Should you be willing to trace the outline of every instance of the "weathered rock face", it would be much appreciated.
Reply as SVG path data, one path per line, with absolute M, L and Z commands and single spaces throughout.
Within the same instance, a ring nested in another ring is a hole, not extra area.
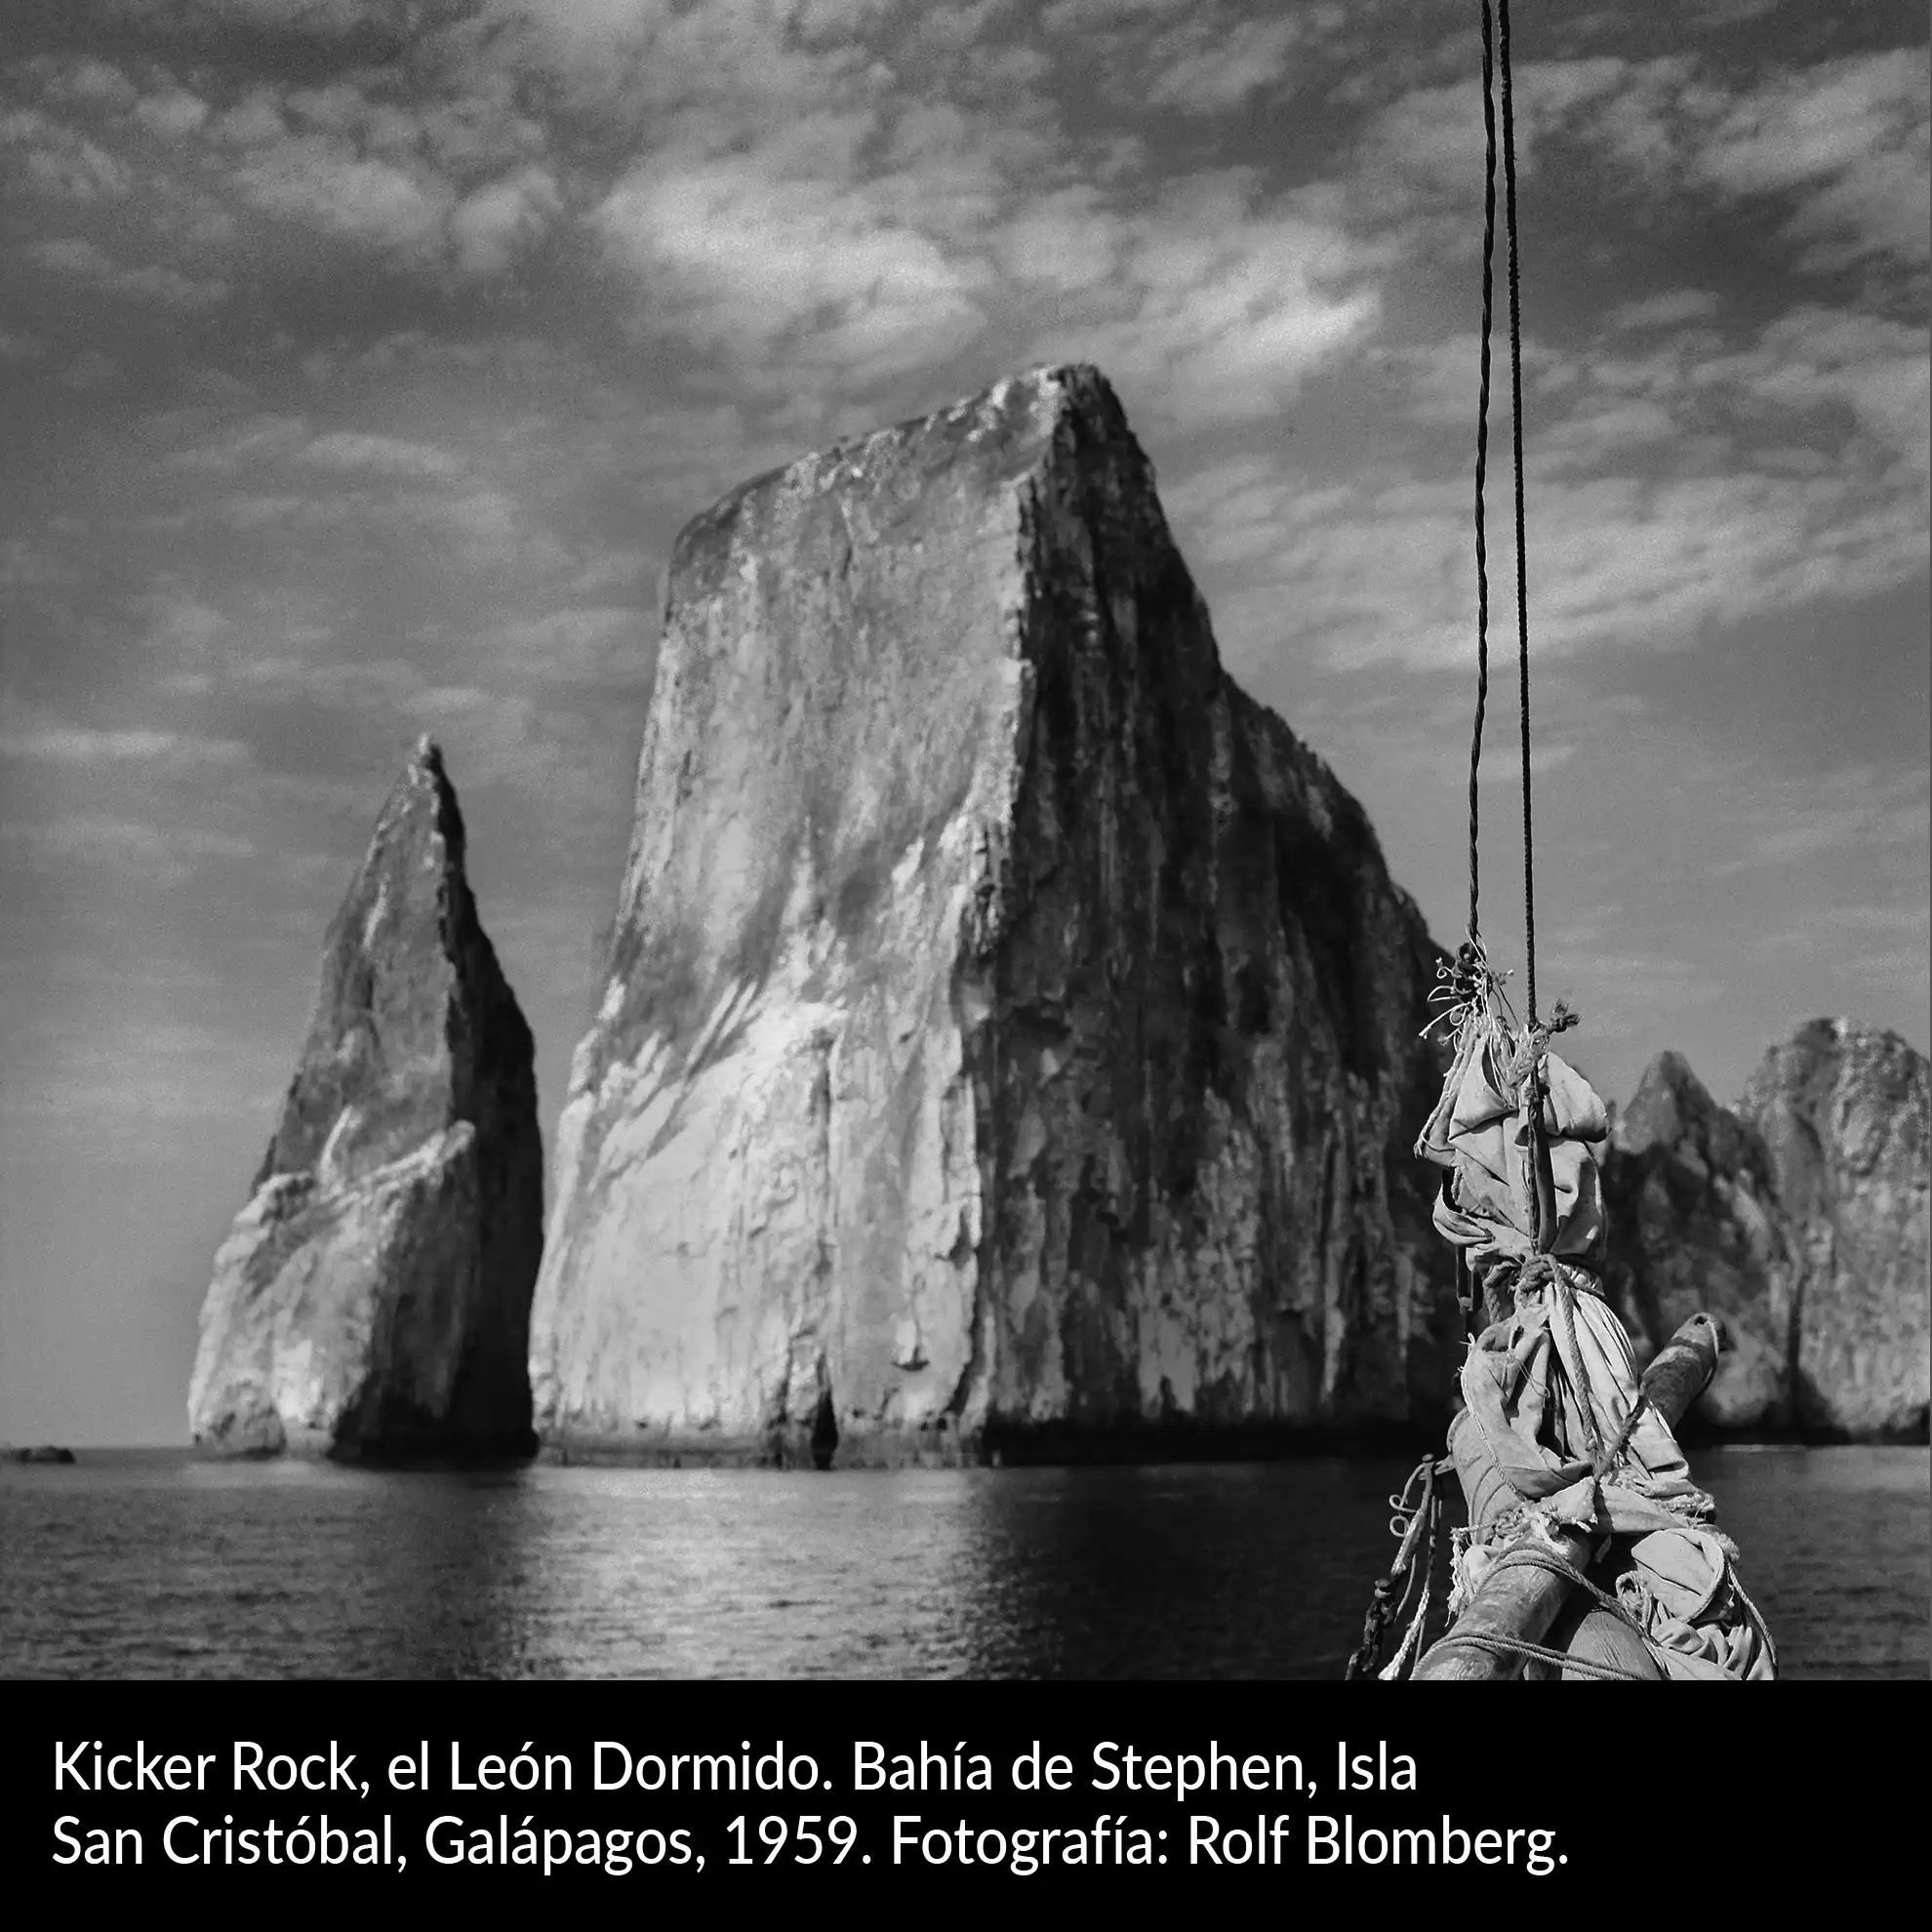
M 1655 1060 L 1618 1126 L 1603 1177 L 1612 1219 L 1606 1286 L 1643 1353 L 1660 1345 L 1685 1315 L 1702 1307 L 1724 1319 L 1727 1350 L 1695 1419 L 1719 1429 L 1794 1430 L 1810 1435 L 1924 1437 L 1928 1397 L 1927 1063 L 1899 1036 L 1820 1020 L 1769 1053 L 1734 1113 L 1717 1107 L 1677 1054 Z
M 627 1454 L 802 1455 L 889 1460 L 1075 1444 L 1164 1424 L 1241 1429 L 1441 1416 L 1461 1337 L 1448 1254 L 1429 1228 L 1429 1178 L 1408 1151 L 1443 1065 L 1416 1036 L 1437 954 L 1357 805 L 1281 722 L 1231 685 L 1119 405 L 1095 371 L 1064 368 L 1011 381 L 948 411 L 807 459 L 731 495 L 679 537 L 602 1009 L 578 1050 L 558 1137 L 556 1194 L 533 1317 L 531 1368 L 540 1429 L 562 1442 Z
M 527 1368 L 529 1308 L 542 1243 L 542 1162 L 530 1032 L 479 922 L 464 871 L 464 827 L 437 748 L 423 739 L 383 806 L 367 855 L 329 931 L 318 1000 L 305 1046 L 251 1197 L 215 1261 L 188 1403 L 196 1443 L 239 1453 L 299 1452 L 342 1457 L 522 1452 L 533 1446 Z
M 1773 1050 L 1746 1087 L 1739 1113 L 1764 1140 L 1801 1266 L 1792 1394 L 1799 1422 L 1810 1428 L 1861 1434 L 1925 1434 L 1932 1371 L 1932 1307 L 1928 1307 L 1928 1195 L 1927 1060 L 1897 1035 L 1821 1019 Z

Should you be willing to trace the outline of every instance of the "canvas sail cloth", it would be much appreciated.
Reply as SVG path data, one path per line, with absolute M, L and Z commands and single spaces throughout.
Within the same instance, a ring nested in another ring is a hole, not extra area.
M 1552 1052 L 1542 1055 L 1542 1124 L 1554 1189 L 1555 1230 L 1545 1259 L 1532 1238 L 1535 1185 L 1529 1107 L 1532 1091 L 1506 1031 L 1493 1022 L 1473 1022 L 1463 1028 L 1442 1094 L 1416 1146 L 1417 1154 L 1445 1169 L 1432 1219 L 1480 1279 L 1501 1270 L 1514 1283 L 1514 1315 L 1490 1327 L 1471 1347 L 1460 1380 L 1467 1408 L 1451 1429 L 1451 1447 L 1465 1481 L 1473 1535 L 1458 1585 L 1470 1592 L 1494 1556 L 1482 1548 L 1485 1530 L 1506 1543 L 1532 1510 L 1548 1520 L 1624 1539 L 1630 1561 L 1616 1581 L 1619 1598 L 1650 1639 L 1652 1655 L 1670 1676 L 1731 1678 L 1773 1675 L 1775 1656 L 1731 1573 L 1728 1545 L 1705 1527 L 1714 1505 L 1694 1483 L 1670 1426 L 1644 1406 L 1611 1466 L 1599 1479 L 1593 1466 L 1625 1429 L 1641 1386 L 1628 1334 L 1603 1298 L 1599 1267 L 1607 1228 L 1594 1149 L 1608 1134 L 1606 1108 L 1587 1081 Z

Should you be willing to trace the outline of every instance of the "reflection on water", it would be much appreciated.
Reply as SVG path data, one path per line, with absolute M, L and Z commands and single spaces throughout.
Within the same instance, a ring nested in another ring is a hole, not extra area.
M 1391 1554 L 1387 1498 L 1406 1471 L 1378 1460 L 1128 1469 L 791 1472 L 538 1468 L 481 1474 L 375 1472 L 301 1464 L 214 1464 L 161 1452 L 97 1452 L 76 1468 L 0 1469 L 0 1670 L 12 1675 L 203 1676 L 1336 1677 L 1358 1633 L 1370 1583 Z M 1841 1448 L 1766 1454 L 1715 1452 L 1693 1459 L 1743 1556 L 1742 1575 L 1777 1635 L 1786 1676 L 1924 1676 L 1927 1659 L 1927 1456 L 1923 1450 Z

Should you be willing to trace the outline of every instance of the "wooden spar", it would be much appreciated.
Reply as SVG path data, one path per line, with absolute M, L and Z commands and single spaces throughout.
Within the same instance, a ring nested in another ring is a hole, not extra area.
M 1416 1666 L 1412 1680 L 1460 1681 L 1501 1681 L 1519 1676 L 1522 1660 L 1460 1641 L 1464 1635 L 1478 1634 L 1541 1643 L 1564 1607 L 1573 1588 L 1568 1579 L 1547 1569 L 1521 1564 L 1501 1569 L 1482 1586 L 1455 1623 Z M 1647 1403 L 1674 1429 L 1714 1373 L 1720 1345 L 1718 1327 L 1709 1314 L 1697 1313 L 1684 1322 L 1646 1371 L 1642 1385 Z M 1591 1538 L 1571 1529 L 1557 1532 L 1554 1550 L 1581 1572 L 1590 1560 Z
M 1722 1343 L 1717 1323 L 1708 1313 L 1690 1315 L 1645 1371 L 1641 1382 L 1650 1404 L 1673 1430 L 1713 1377 Z

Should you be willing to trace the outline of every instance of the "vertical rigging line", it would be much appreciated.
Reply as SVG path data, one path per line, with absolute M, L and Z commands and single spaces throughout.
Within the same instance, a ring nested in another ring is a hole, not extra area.
M 1522 407 L 1518 231 L 1509 42 L 1509 0 L 1498 0 L 1499 53 L 1502 102 L 1512 399 L 1512 436 L 1524 849 L 1527 1026 L 1537 1026 L 1535 922 L 1530 751 L 1529 646 Z
M 1482 67 L 1485 137 L 1485 174 L 1479 394 L 1474 495 L 1474 536 L 1478 604 L 1477 623 L 1478 680 L 1471 745 L 1469 801 L 1469 894 L 1468 938 L 1471 946 L 1478 945 L 1479 820 L 1478 781 L 1488 684 L 1488 593 L 1485 498 L 1491 380 L 1491 342 L 1493 324 L 1493 259 L 1495 235 L 1497 141 L 1494 94 L 1491 0 L 1479 0 L 1482 31 Z

